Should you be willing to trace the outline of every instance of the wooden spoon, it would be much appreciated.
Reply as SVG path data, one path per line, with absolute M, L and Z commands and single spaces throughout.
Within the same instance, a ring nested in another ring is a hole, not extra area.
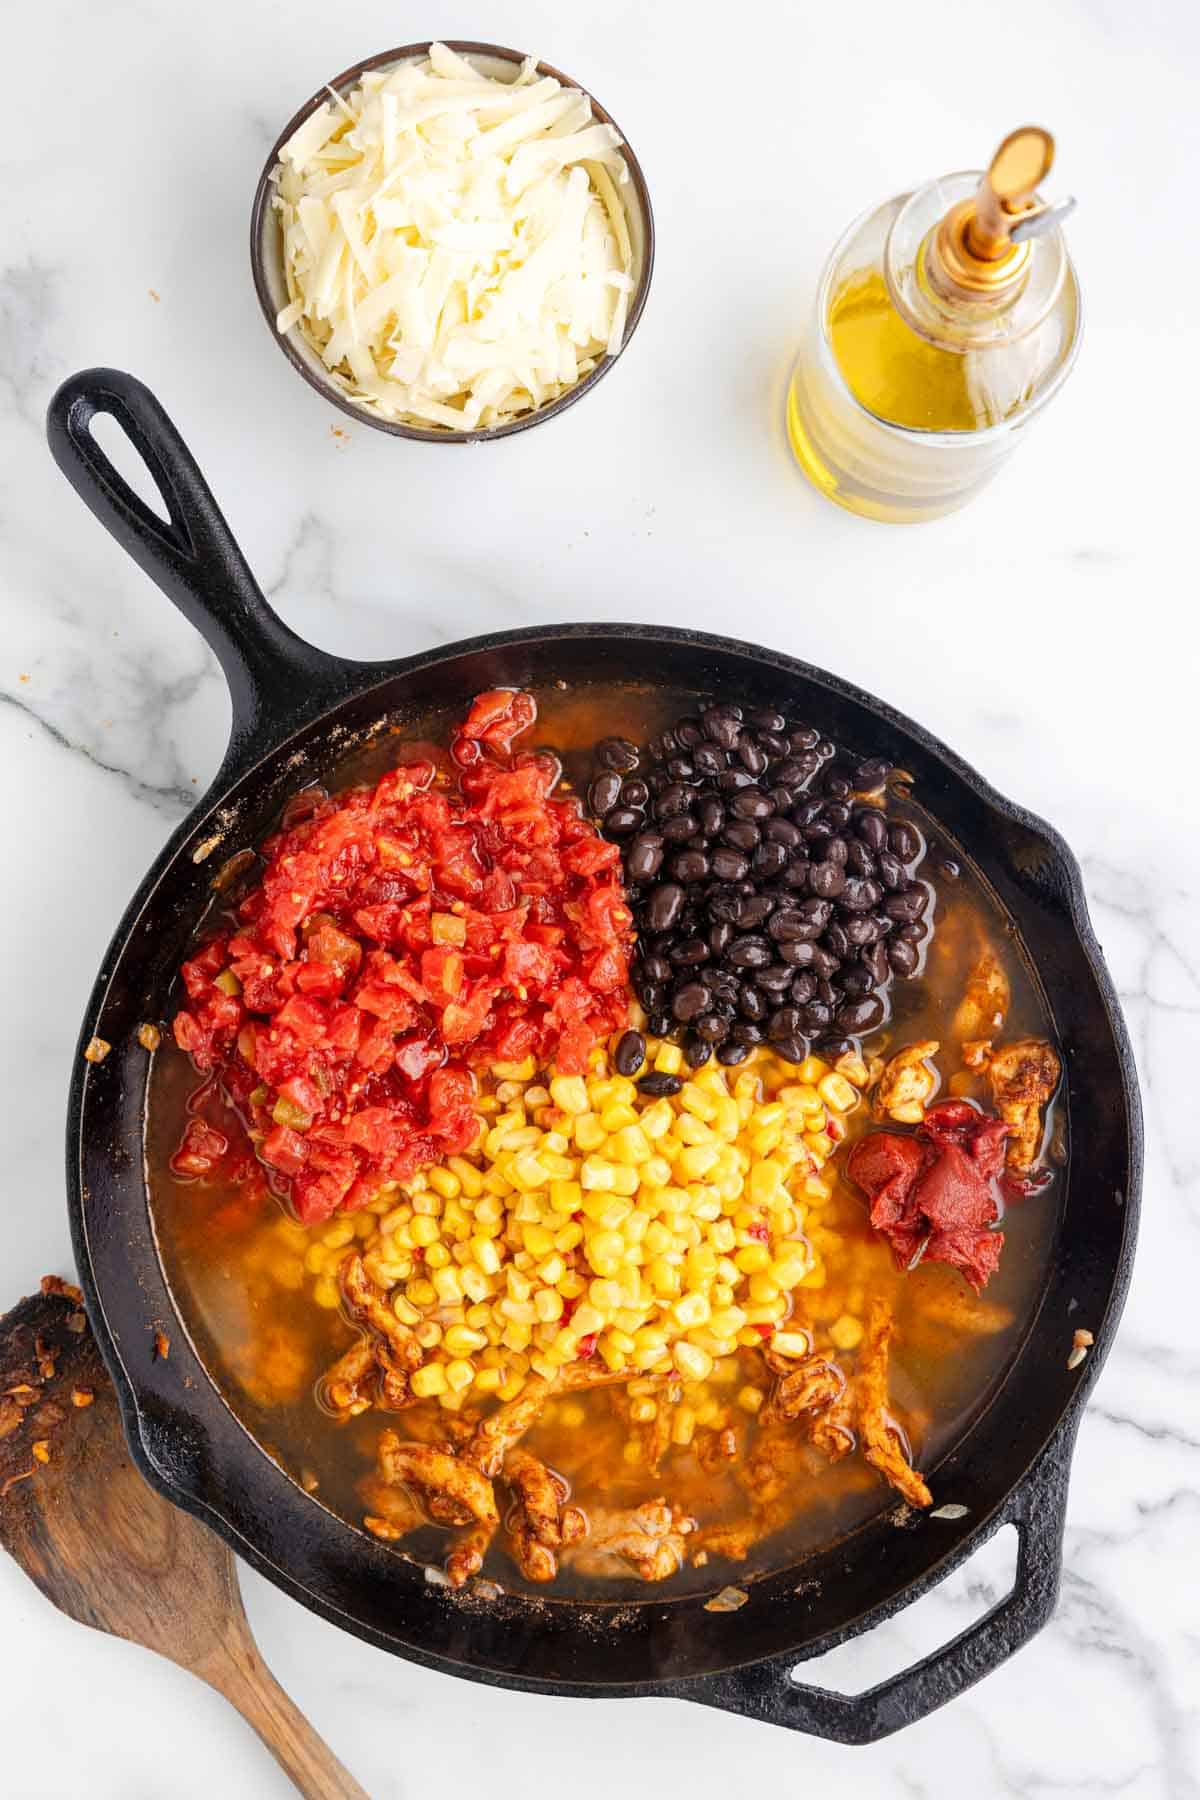
M 317 1800 L 369 1800 L 269 1672 L 254 1642 L 241 1600 L 232 1553 L 211 1531 L 149 1487 L 128 1456 L 113 1388 L 90 1332 L 78 1288 L 48 1276 L 39 1295 L 25 1299 L 0 1320 L 0 1541 L 51 1602 L 71 1618 L 161 1653 L 217 1689 L 239 1710 L 301 1793 Z

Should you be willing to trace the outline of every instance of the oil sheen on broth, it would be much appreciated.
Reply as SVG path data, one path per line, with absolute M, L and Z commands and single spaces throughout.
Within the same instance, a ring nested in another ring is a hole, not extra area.
M 328 1508 L 358 1526 L 364 1509 L 357 1484 L 373 1469 L 379 1432 L 395 1416 L 373 1411 L 338 1422 L 322 1409 L 315 1390 L 321 1374 L 357 1335 L 337 1309 L 315 1305 L 305 1253 L 338 1223 L 348 1246 L 377 1222 L 369 1212 L 302 1228 L 271 1197 L 249 1203 L 242 1189 L 175 1180 L 167 1165 L 199 1081 L 189 1061 L 165 1035 L 152 1074 L 147 1122 L 146 1163 L 157 1235 L 173 1294 L 200 1356 L 244 1423 L 266 1451 Z M 977 1300 L 956 1271 L 935 1264 L 897 1272 L 888 1244 L 869 1229 L 864 1197 L 840 1179 L 819 1225 L 838 1239 L 830 1303 L 864 1305 L 867 1294 L 887 1297 L 897 1322 L 890 1371 L 891 1395 L 911 1423 L 914 1461 L 927 1475 L 993 1394 L 1033 1321 L 1061 1208 L 1061 1176 L 1046 1191 L 1007 1207 L 1002 1265 Z M 965 854 L 913 800 L 905 808 L 929 840 L 931 861 L 958 867 L 953 879 L 940 878 L 936 927 L 920 976 L 892 987 L 893 1019 L 867 1043 L 883 1053 L 920 1038 L 943 1039 L 971 968 L 985 942 L 1001 957 L 1013 991 L 1005 1035 L 1052 1035 L 1041 994 L 1013 929 Z M 533 1453 L 567 1477 L 578 1504 L 631 1505 L 661 1492 L 709 1525 L 744 1511 L 744 1498 L 729 1473 L 707 1474 L 687 1448 L 669 1450 L 656 1478 L 622 1456 L 629 1428 L 602 1389 L 551 1401 L 526 1441 Z M 896 1506 L 898 1498 L 870 1468 L 852 1457 L 796 1480 L 792 1521 L 735 1566 L 714 1555 L 702 1569 L 687 1565 L 668 1585 L 669 1592 L 712 1588 L 824 1548 L 871 1516 Z M 567 779 L 583 790 L 596 738 L 616 732 L 642 742 L 697 699 L 691 692 L 608 685 L 538 691 L 537 742 L 559 752 Z M 329 783 L 331 790 L 373 778 L 421 743 L 445 744 L 454 713 L 401 719 L 391 732 L 349 755 Z M 591 1600 L 648 1595 L 639 1581 L 581 1579 L 567 1568 L 552 1591 L 585 1593 Z M 423 1401 L 403 1413 L 405 1434 L 429 1440 L 438 1438 L 437 1403 Z M 441 1561 L 446 1535 L 430 1527 L 405 1538 L 402 1549 L 419 1561 Z M 494 1548 L 486 1572 L 514 1591 L 527 1586 L 507 1556 Z M 242 1131 L 235 1115 L 210 1096 L 202 1111 L 236 1141 Z M 837 1165 L 872 1117 L 865 1102 L 849 1115 Z M 1056 1142 L 1065 1143 L 1065 1119 L 1050 1121 Z M 819 1289 L 804 1298 L 809 1308 L 822 1305 Z M 226 893 L 214 901 L 214 913 L 230 903 Z

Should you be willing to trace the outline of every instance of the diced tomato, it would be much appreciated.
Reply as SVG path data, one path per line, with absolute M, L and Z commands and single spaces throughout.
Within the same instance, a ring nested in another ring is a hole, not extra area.
M 304 1138 L 301 1134 L 286 1126 L 276 1126 L 264 1139 L 260 1147 L 260 1155 L 263 1161 L 287 1175 L 297 1175 L 305 1165 L 307 1150 Z

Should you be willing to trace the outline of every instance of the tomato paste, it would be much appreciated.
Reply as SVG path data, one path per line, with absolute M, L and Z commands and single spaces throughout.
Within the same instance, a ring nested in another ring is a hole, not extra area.
M 202 1072 L 212 1072 L 249 1124 L 258 1152 L 302 1221 L 309 1222 L 370 1203 L 382 1184 L 469 1147 L 478 1133 L 473 1068 L 534 1057 L 567 1073 L 582 1073 L 595 1042 L 626 1023 L 631 917 L 621 888 L 619 848 L 599 837 L 571 796 L 554 792 L 560 771 L 552 756 L 512 752 L 513 741 L 537 718 L 532 696 L 501 689 L 478 697 L 452 745 L 450 765 L 418 762 L 390 770 L 378 783 L 326 799 L 263 846 L 264 872 L 229 924 L 182 967 L 187 1000 L 173 1022 L 175 1039 Z
M 855 1145 L 847 1161 L 847 1174 L 870 1197 L 870 1224 L 890 1241 L 899 1266 L 910 1267 L 917 1259 L 957 1266 L 975 1291 L 980 1292 L 999 1264 L 1004 1234 L 993 1228 L 1002 1214 L 997 1185 L 1003 1171 L 1007 1124 L 962 1100 L 946 1100 L 929 1108 L 923 1122 L 912 1135 L 886 1131 L 872 1132 Z

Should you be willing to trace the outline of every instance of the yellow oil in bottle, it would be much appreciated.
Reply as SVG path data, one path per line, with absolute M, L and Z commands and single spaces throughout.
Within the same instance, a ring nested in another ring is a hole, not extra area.
M 861 405 L 890 424 L 926 431 L 972 431 L 996 422 L 985 399 L 972 392 L 968 354 L 938 347 L 914 331 L 897 312 L 882 273 L 875 271 L 846 283 L 832 300 L 827 329 L 833 354 L 845 382 Z

